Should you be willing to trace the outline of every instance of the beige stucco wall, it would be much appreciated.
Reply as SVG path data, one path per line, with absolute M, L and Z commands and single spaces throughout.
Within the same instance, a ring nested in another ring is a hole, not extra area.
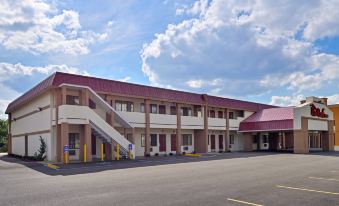
M 12 120 L 11 129 L 13 142 L 12 147 L 12 153 L 19 155 L 24 155 L 25 151 L 25 144 L 24 137 L 26 133 L 28 137 L 28 155 L 33 156 L 40 146 L 39 136 L 44 138 L 47 144 L 47 159 L 52 161 L 53 157 L 54 148 L 52 147 L 52 143 L 53 139 L 50 132 L 52 127 L 51 122 L 52 112 L 51 108 L 44 109 L 40 112 L 38 108 L 43 108 L 51 105 L 52 97 L 50 92 L 46 92 L 32 101 L 16 110 L 12 112 Z M 29 134 L 34 133 L 36 134 Z

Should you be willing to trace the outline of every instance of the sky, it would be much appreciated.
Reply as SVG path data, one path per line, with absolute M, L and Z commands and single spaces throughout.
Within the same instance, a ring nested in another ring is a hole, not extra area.
M 56 71 L 68 72 L 141 84 L 208 94 L 282 106 L 297 105 L 299 101 L 307 96 L 329 97 L 329 104 L 339 103 L 339 1 L 335 0 L 261 0 L 149 0 L 145 1 L 135 0 L 102 0 L 98 1 L 82 0 L 46 1 L 38 0 L 0 0 L 0 118 L 6 118 L 4 112 L 8 104 L 47 77 Z

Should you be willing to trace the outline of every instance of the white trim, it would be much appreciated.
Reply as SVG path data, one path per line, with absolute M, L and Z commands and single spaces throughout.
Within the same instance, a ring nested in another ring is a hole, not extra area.
M 63 86 L 79 88 L 84 89 L 88 89 L 94 97 L 98 99 L 101 104 L 102 102 L 102 106 L 107 107 L 105 108 L 109 111 L 113 111 L 115 115 L 113 116 L 117 117 L 117 121 L 121 124 L 122 124 L 123 127 L 128 128 L 133 128 L 133 126 L 123 117 L 112 107 L 104 100 L 93 90 L 89 87 L 87 86 L 83 86 L 71 84 L 66 84 L 64 83 L 59 86 L 59 87 L 63 87 Z

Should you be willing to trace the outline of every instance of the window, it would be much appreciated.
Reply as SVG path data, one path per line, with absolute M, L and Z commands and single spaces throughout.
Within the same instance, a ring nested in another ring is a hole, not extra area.
M 131 133 L 127 133 L 129 134 L 126 134 L 126 139 L 131 142 L 132 138 L 132 134 Z
M 66 104 L 71 105 L 79 105 L 80 103 L 79 96 L 77 96 L 67 95 L 66 98 Z
M 235 138 L 233 134 L 230 134 L 230 144 L 234 144 L 235 140 Z
M 198 117 L 202 117 L 202 110 L 200 106 L 198 109 L 197 107 L 197 115 Z
M 234 113 L 233 112 L 229 112 L 229 119 L 236 119 L 234 117 Z
M 157 105 L 155 104 L 150 104 L 150 111 L 151 113 L 155 113 L 156 115 L 157 111 Z
M 223 118 L 223 111 L 218 111 L 218 118 Z
M 69 149 L 80 149 L 80 142 L 79 133 L 69 133 Z
M 96 105 L 90 98 L 89 100 L 89 107 L 92 109 L 96 109 Z
M 140 105 L 140 111 L 141 113 L 145 113 L 145 105 L 146 104 L 142 103 Z
M 177 114 L 176 107 L 177 106 L 170 106 L 170 114 L 172 115 L 176 115 Z
M 183 146 L 191 146 L 192 144 L 192 134 L 183 134 L 182 136 Z
M 145 147 L 145 134 L 141 134 L 141 147 Z
M 263 142 L 261 143 L 268 143 L 268 135 L 263 135 L 262 138 Z
M 121 111 L 121 101 L 116 101 L 115 104 L 115 108 L 117 111 Z
M 159 114 L 166 114 L 166 106 L 164 105 L 159 105 Z
M 134 110 L 133 102 L 124 101 L 116 100 L 115 103 L 115 107 L 117 111 L 124 111 L 133 112 Z
M 211 118 L 215 118 L 215 111 L 214 110 L 210 110 L 210 116 Z
M 157 134 L 151 134 L 151 146 L 157 146 Z
M 192 116 L 192 109 L 188 107 L 182 107 L 181 110 L 181 115 L 184 116 Z
M 244 111 L 243 110 L 239 110 L 238 113 L 238 117 L 244 117 Z
M 256 143 L 254 144 L 258 143 L 257 138 L 258 140 L 258 135 L 254 135 L 253 138 L 253 143 Z

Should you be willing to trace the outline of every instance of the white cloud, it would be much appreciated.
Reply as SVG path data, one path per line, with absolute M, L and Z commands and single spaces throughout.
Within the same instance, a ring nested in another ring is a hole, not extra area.
M 46 75 L 53 73 L 57 71 L 70 73 L 77 74 L 82 74 L 87 75 L 89 74 L 85 71 L 81 71 L 77 68 L 73 67 L 70 67 L 66 65 L 48 65 L 44 67 L 37 67 L 25 66 L 20 63 L 14 64 L 6 63 L 2 62 L 1 64 L 0 62 L 0 82 L 8 79 L 15 75 L 16 76 L 30 76 L 38 73 Z
M 200 15 L 200 16 L 204 15 L 208 7 L 208 0 L 199 0 L 195 2 L 194 2 L 192 6 L 188 7 L 189 6 L 183 6 L 176 9 L 176 15 L 181 15 L 185 14 L 190 15 Z
M 299 105 L 301 100 L 305 99 L 305 97 L 301 95 L 297 95 L 299 96 L 272 96 L 269 104 L 279 106 L 294 106 Z
M 119 81 L 126 82 L 130 81 L 131 77 L 129 76 L 126 77 L 118 80 Z
M 8 100 L 0 99 L 0 119 L 7 119 L 8 117 L 5 113 L 5 111 L 7 107 L 10 102 L 10 100 Z
M 13 64 L 1 62 L 0 65 L 0 118 L 8 118 L 4 113 L 9 103 L 22 94 L 13 88 L 11 86 L 8 82 L 14 79 L 18 81 L 23 80 L 29 76 L 33 76 L 40 75 L 47 76 L 57 71 L 71 73 L 76 74 L 89 75 L 88 72 L 79 69 L 74 67 L 70 67 L 66 65 L 48 65 L 44 67 L 39 67 L 27 66 L 20 64 L 22 63 Z
M 0 43 L 7 49 L 18 49 L 35 54 L 38 54 L 51 52 L 56 53 L 60 52 L 66 54 L 77 55 L 89 53 L 89 49 L 88 46 L 107 37 L 106 33 L 101 34 L 90 31 L 82 30 L 79 19 L 79 15 L 76 11 L 68 10 L 59 11 L 58 9 L 44 1 L 36 0 L 2 0 L 0 6 Z
M 271 99 L 270 104 L 278 106 L 295 106 L 299 105 L 301 100 L 305 100 L 306 98 L 305 96 L 301 95 L 298 95 L 294 96 L 272 96 Z M 328 105 L 337 104 L 339 104 L 339 94 L 334 94 L 330 96 L 324 96 L 328 98 Z
M 201 80 L 189 80 L 191 81 L 187 81 L 187 85 L 192 88 L 200 88 L 203 86 L 204 82 Z
M 339 29 L 333 27 L 334 23 L 339 24 L 339 13 L 334 9 L 339 7 L 339 1 L 320 1 L 316 0 L 306 1 L 258 1 L 254 0 L 246 1 L 214 0 L 209 3 L 205 1 L 198 1 L 189 8 L 182 7 L 177 10 L 178 14 L 187 14 L 187 11 L 198 11 L 199 14 L 192 13 L 193 17 L 174 25 L 170 24 L 164 32 L 156 35 L 152 42 L 144 45 L 141 52 L 142 64 L 142 70 L 153 85 L 169 85 L 176 88 L 209 92 L 216 92 L 220 95 L 231 96 L 261 95 L 277 88 L 288 88 L 296 96 L 305 91 L 311 91 L 318 90 L 331 83 L 339 80 L 339 56 L 321 53 L 314 44 L 314 40 L 339 35 Z M 220 79 L 218 84 L 207 84 L 215 79 Z
M 22 94 L 18 92 L 11 88 L 0 82 L 0 115 L 0 119 L 7 119 L 7 115 L 5 115 L 5 111 L 9 103 L 16 98 Z
M 330 105 L 335 104 L 339 104 L 339 94 L 335 94 L 327 97 L 328 99 L 328 104 Z

